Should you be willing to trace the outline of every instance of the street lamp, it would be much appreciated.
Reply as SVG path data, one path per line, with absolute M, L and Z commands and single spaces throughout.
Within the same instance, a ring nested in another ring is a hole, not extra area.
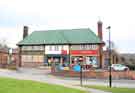
M 109 52 L 109 56 L 108 54 L 109 58 L 109 86 L 111 89 L 112 85 L 112 81 L 111 68 L 111 31 L 110 33 L 111 26 L 109 26 L 105 29 L 108 29 L 109 33 L 109 50 L 108 48 Z

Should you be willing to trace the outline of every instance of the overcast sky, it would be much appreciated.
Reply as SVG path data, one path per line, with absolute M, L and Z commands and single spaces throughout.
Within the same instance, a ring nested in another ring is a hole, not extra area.
M 56 29 L 85 28 L 89 28 L 95 32 L 96 34 L 97 32 L 97 21 L 100 19 L 103 23 L 103 33 L 104 41 L 108 41 L 108 33 L 106 28 L 109 24 L 111 27 L 111 38 L 112 40 L 115 44 L 119 52 L 126 52 L 135 53 L 135 42 L 134 44 L 135 38 L 135 1 L 133 0 L 0 0 L 0 41 L 2 42 L 5 40 L 8 45 L 12 47 L 15 47 L 16 43 L 22 39 L 23 24 L 29 26 L 30 31 L 28 32 L 30 33 L 35 30 L 41 30 Z

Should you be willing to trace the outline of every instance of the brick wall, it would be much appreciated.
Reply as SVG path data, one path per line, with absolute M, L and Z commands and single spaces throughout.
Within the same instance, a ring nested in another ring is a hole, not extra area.
M 107 71 L 98 71 L 90 70 L 92 71 L 83 72 L 83 77 L 93 78 L 100 79 L 108 79 L 109 75 L 109 72 Z M 131 71 L 113 71 L 112 74 L 112 78 L 115 79 L 135 79 L 135 72 Z M 60 71 L 62 72 L 52 73 L 55 75 L 67 76 L 74 77 L 79 77 L 80 76 L 80 72 L 68 71 Z
M 3 52 L 0 52 L 0 67 L 2 67 L 6 65 L 8 61 L 8 54 Z

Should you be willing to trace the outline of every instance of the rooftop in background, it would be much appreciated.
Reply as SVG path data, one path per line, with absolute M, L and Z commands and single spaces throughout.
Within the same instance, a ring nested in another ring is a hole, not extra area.
M 3 53 L 8 53 L 8 48 L 1 48 L 0 46 L 0 52 Z
M 57 30 L 49 30 L 39 31 L 35 31 L 28 36 L 23 40 L 18 43 L 18 45 L 32 45 L 47 44 L 89 44 L 87 43 L 94 44 L 99 44 L 103 42 L 99 39 L 99 38 L 93 31 L 88 28 L 83 28 L 81 29 L 73 29 Z

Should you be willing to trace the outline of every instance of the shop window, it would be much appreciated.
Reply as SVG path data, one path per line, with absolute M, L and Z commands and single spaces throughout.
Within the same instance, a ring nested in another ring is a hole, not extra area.
M 92 67 L 98 67 L 98 62 L 96 57 L 94 56 L 89 56 L 85 57 L 86 66 L 87 65 L 92 65 Z
M 72 64 L 80 64 L 81 61 L 83 61 L 83 57 L 81 56 L 74 56 L 71 58 Z M 81 59 L 81 60 L 80 61 L 80 59 Z

